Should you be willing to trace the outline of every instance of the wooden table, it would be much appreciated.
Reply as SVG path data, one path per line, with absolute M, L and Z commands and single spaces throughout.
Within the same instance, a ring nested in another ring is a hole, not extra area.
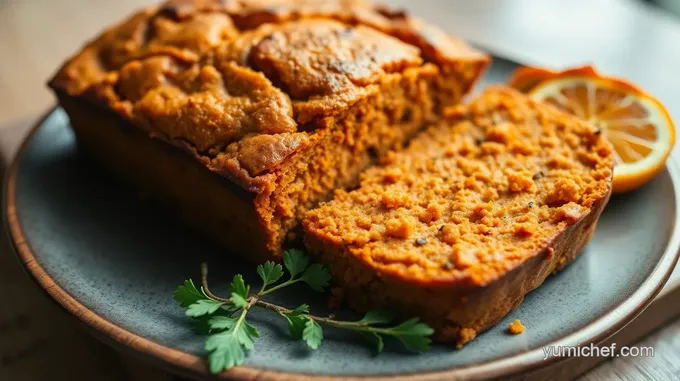
M 680 21 L 633 0 L 440 0 L 393 0 L 388 2 L 400 5 L 464 38 L 520 61 L 558 67 L 592 61 L 603 71 L 631 79 L 660 97 L 669 107 L 676 120 L 680 120 L 680 76 L 676 72 L 680 66 Z M 0 0 L 0 153 L 5 162 L 10 159 L 22 136 L 38 117 L 55 102 L 43 84 L 61 61 L 104 26 L 119 19 L 140 5 L 151 4 L 153 0 Z M 118 354 L 81 331 L 75 322 L 47 299 L 22 272 L 8 249 L 5 235 L 0 235 L 0 346 L 0 380 L 66 380 L 81 379 L 146 381 L 178 379 L 138 360 Z M 680 321 L 673 322 L 680 313 L 680 276 L 677 272 L 659 297 L 641 316 L 611 339 L 620 345 L 636 343 L 659 326 L 662 330 L 645 338 L 641 344 L 656 346 L 656 357 L 608 361 L 583 376 L 582 380 L 671 380 L 680 378 Z M 604 359 L 577 359 L 557 368 L 547 370 L 524 380 L 568 379 L 591 368 Z M 672 160 L 679 160 L 675 151 Z

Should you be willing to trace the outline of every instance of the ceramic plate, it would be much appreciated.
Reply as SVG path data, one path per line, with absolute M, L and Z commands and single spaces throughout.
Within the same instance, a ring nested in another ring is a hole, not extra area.
M 116 182 L 77 154 L 75 141 L 64 112 L 56 108 L 38 125 L 23 146 L 8 175 L 5 185 L 5 214 L 16 251 L 28 271 L 47 293 L 101 338 L 155 360 L 172 370 L 191 375 L 208 375 L 205 364 L 201 359 L 204 338 L 190 331 L 188 321 L 171 296 L 175 287 L 188 277 L 199 279 L 199 264 L 205 260 L 212 266 L 211 284 L 226 285 L 234 272 L 242 272 L 257 285 L 254 266 L 235 260 L 196 233 L 189 231 L 163 210 L 136 196 L 135 192 Z M 394 346 L 377 356 L 357 338 L 328 329 L 322 348 L 310 352 L 302 343 L 289 339 L 285 322 L 267 311 L 257 310 L 251 314 L 262 335 L 244 365 L 224 374 L 239 379 L 311 379 L 339 376 L 351 378 L 400 376 L 411 380 L 476 379 L 521 373 L 559 360 L 555 358 L 544 361 L 542 346 L 586 344 L 603 340 L 639 314 L 661 288 L 675 264 L 678 245 L 676 188 L 679 184 L 675 168 L 670 167 L 649 184 L 631 194 L 613 197 L 601 218 L 595 238 L 574 263 L 527 296 L 522 304 L 494 327 L 460 350 L 438 344 L 428 353 L 416 355 L 401 352 Z M 292 306 L 307 301 L 315 313 L 325 314 L 324 297 L 302 287 L 272 297 L 276 302 Z M 509 61 L 497 58 L 486 80 L 500 83 L 516 65 Z M 506 333 L 507 325 L 515 319 L 521 319 L 528 331 L 515 337 Z

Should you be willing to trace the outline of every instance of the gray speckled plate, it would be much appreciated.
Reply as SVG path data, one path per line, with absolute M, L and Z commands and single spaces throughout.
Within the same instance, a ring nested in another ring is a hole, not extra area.
M 191 332 L 182 310 L 172 301 L 172 290 L 187 277 L 198 278 L 198 264 L 206 260 L 212 267 L 211 283 L 225 285 L 233 272 L 244 272 L 255 282 L 254 266 L 234 260 L 157 208 L 134 197 L 134 192 L 87 164 L 76 152 L 75 142 L 64 113 L 58 108 L 47 115 L 21 149 L 5 184 L 5 215 L 17 253 L 31 275 L 58 302 L 104 340 L 147 356 L 174 370 L 195 376 L 208 374 L 201 358 L 203 338 Z M 677 209 L 675 168 L 670 169 L 636 192 L 612 198 L 601 219 L 595 239 L 572 265 L 527 296 L 522 304 L 497 325 L 460 350 L 438 344 L 427 354 L 410 355 L 389 346 L 379 357 L 353 337 L 330 330 L 320 350 L 308 351 L 301 342 L 290 341 L 284 321 L 264 310 L 251 314 L 262 336 L 244 366 L 233 369 L 222 376 L 284 380 L 313 379 L 330 376 L 386 378 L 400 374 L 404 379 L 475 379 L 521 373 L 558 360 L 544 361 L 541 347 L 547 344 L 569 345 L 598 342 L 617 331 L 644 309 L 663 285 L 675 263 L 680 237 L 676 229 Z M 290 306 L 306 300 L 315 312 L 325 313 L 323 297 L 301 287 L 275 297 L 276 301 Z M 515 64 L 498 58 L 486 79 L 502 81 Z M 523 335 L 509 336 L 505 330 L 512 320 L 519 319 L 529 328 Z

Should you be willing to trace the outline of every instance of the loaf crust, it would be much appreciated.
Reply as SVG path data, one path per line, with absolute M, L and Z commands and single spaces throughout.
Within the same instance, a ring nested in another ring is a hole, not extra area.
M 293 232 L 305 212 L 329 195 L 333 189 L 354 184 L 359 172 L 441 115 L 444 108 L 456 104 L 468 92 L 488 63 L 488 57 L 435 28 L 405 14 L 360 1 L 347 0 L 319 1 L 312 0 L 260 1 L 175 0 L 139 12 L 95 38 L 61 68 L 49 83 L 69 116 L 83 150 L 91 152 L 106 165 L 150 192 L 169 197 L 202 230 L 217 232 L 219 240 L 237 251 L 253 247 L 246 243 L 254 238 L 265 241 L 252 253 L 243 254 L 257 261 L 278 256 L 289 233 Z M 185 152 L 185 156 L 214 174 L 214 181 L 203 175 L 201 184 L 188 184 L 170 169 L 151 166 L 185 166 L 160 160 L 161 150 L 143 149 L 149 157 L 129 151 L 122 140 L 117 151 L 100 145 L 111 139 L 125 139 L 131 135 L 118 132 L 125 124 L 134 126 L 136 139 L 145 136 Z M 212 201 L 190 200 L 201 193 L 153 188 L 161 184 L 166 187 L 222 187 L 210 193 L 233 192 L 234 187 L 226 186 L 218 177 L 241 188 L 237 210 L 251 209 L 247 216 L 238 211 L 217 215 Z M 206 226 L 220 219 L 220 225 L 235 225 L 242 219 L 252 234 L 235 236 L 225 227 Z M 126 155 L 147 162 L 143 165 L 124 164 Z
M 492 325 L 520 304 L 525 294 L 539 286 L 549 274 L 558 271 L 574 259 L 592 237 L 600 214 L 610 197 L 613 162 L 611 145 L 592 126 L 548 105 L 537 103 L 511 89 L 491 88 L 469 105 L 452 108 L 448 120 L 423 132 L 402 152 L 387 158 L 384 166 L 370 169 L 363 174 L 360 187 L 352 192 L 338 191 L 333 200 L 308 213 L 304 221 L 305 243 L 316 260 L 328 265 L 348 305 L 360 311 L 381 307 L 393 308 L 404 317 L 418 316 L 436 329 L 436 337 L 443 341 L 454 341 L 461 345 Z

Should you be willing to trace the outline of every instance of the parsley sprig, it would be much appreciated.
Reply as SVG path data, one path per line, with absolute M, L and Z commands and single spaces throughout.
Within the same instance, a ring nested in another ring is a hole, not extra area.
M 265 301 L 262 297 L 293 284 L 303 282 L 315 291 L 322 292 L 329 286 L 330 274 L 327 268 L 318 264 L 310 264 L 310 259 L 303 251 L 293 249 L 284 252 L 284 265 L 268 262 L 257 267 L 257 272 L 262 280 L 262 285 L 257 293 L 251 293 L 251 287 L 245 283 L 241 274 L 236 274 L 229 286 L 229 298 L 218 297 L 209 290 L 207 279 L 208 271 L 206 263 L 201 266 L 201 286 L 197 288 L 191 279 L 187 280 L 175 290 L 173 297 L 191 318 L 195 330 L 209 335 L 205 343 L 210 371 L 217 373 L 243 363 L 249 351 L 253 350 L 259 334 L 257 329 L 246 321 L 248 312 L 255 307 L 261 307 L 275 312 L 286 319 L 291 336 L 297 340 L 303 340 L 310 349 L 317 349 L 323 340 L 323 325 L 357 332 L 380 353 L 384 346 L 383 336 L 395 337 L 408 351 L 423 352 L 430 349 L 432 328 L 414 318 L 393 326 L 386 326 L 394 321 L 395 316 L 389 310 L 379 309 L 370 311 L 357 321 L 348 321 L 336 320 L 333 316 L 323 317 L 311 315 L 307 303 L 291 309 Z M 287 280 L 281 282 L 285 267 L 289 275 Z

